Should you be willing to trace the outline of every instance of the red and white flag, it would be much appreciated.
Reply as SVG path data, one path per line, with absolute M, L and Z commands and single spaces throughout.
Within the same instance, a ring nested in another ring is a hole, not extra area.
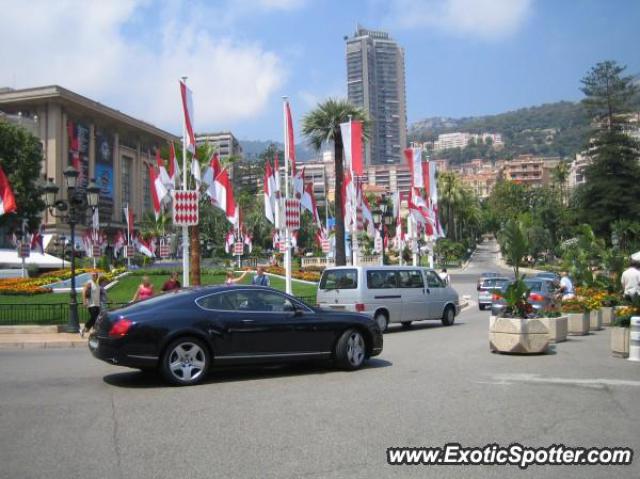
M 249 254 L 250 253 L 252 252 L 252 236 L 247 230 L 245 225 L 243 223 L 242 227 L 243 243 L 247 246 Z
M 280 245 L 280 236 L 277 230 L 273 230 L 272 237 L 272 244 L 273 248 L 275 251 L 279 251 Z
M 10 184 L 1 166 L 0 167 L 0 216 L 6 214 L 14 212 L 17 210 L 17 207 L 14 195 Z
M 301 198 L 301 207 L 307 210 L 312 214 L 315 225 L 320 225 L 320 220 L 319 216 L 316 202 L 313 190 L 313 184 L 310 182 L 305 185 L 304 191 Z
M 294 194 L 296 198 L 301 199 L 304 192 L 304 166 L 294 174 L 293 179 L 293 186 Z
M 216 206 L 225 212 L 227 220 L 233 224 L 236 224 L 238 220 L 238 209 L 235 202 L 232 185 L 228 173 L 224 168 L 216 178 L 215 181 Z
M 153 258 L 155 257 L 153 239 L 145 240 L 138 234 L 134 240 L 134 243 L 137 251 L 148 257 Z
M 114 245 L 114 255 L 118 255 L 121 250 L 122 250 L 126 243 L 126 239 L 124 234 L 122 230 L 118 230 L 116 234 Z
M 130 242 L 133 238 L 134 226 L 134 215 L 133 210 L 128 206 L 130 205 L 126 205 L 124 208 L 124 212 L 127 226 L 127 237 Z
M 176 158 L 175 149 L 172 141 L 169 146 L 169 168 L 168 172 L 170 183 L 168 186 L 172 189 L 180 189 L 181 181 L 181 172 Z
M 149 164 L 149 170 L 150 186 L 152 202 L 155 215 L 156 219 L 158 219 L 161 213 L 162 209 L 162 202 L 169 193 L 162 182 L 160 177 L 156 172 L 156 170 L 153 165 Z
M 362 121 L 352 121 L 340 124 L 341 133 L 344 149 L 344 155 L 347 169 L 351 170 L 355 176 L 363 176 L 362 141 Z
M 41 224 L 38 230 L 33 233 L 31 237 L 31 250 L 34 251 L 39 248 L 40 253 L 44 255 L 44 240 L 43 238 L 44 226 L 45 225 Z
M 424 184 L 422 165 L 422 148 L 408 148 L 404 150 L 405 157 L 406 157 L 411 174 L 412 180 L 412 188 L 422 188 Z
M 202 176 L 202 183 L 209 186 L 213 184 L 215 179 L 220 172 L 221 168 L 218 153 L 216 152 L 212 154 L 208 164 Z
M 156 162 L 158 169 L 159 174 L 158 175 L 163 185 L 165 186 L 171 183 L 170 177 L 165 166 L 164 159 L 162 159 L 160 153 L 160 149 L 156 147 Z
M 187 86 L 185 80 L 180 80 L 180 89 L 184 119 L 186 149 L 194 155 L 195 155 L 196 147 L 193 122 L 194 111 L 193 107 L 192 92 Z
M 284 104 L 285 114 L 285 127 L 286 131 L 285 144 L 285 165 L 289 162 L 291 166 L 291 174 L 294 175 L 296 174 L 296 160 L 294 136 L 292 117 L 290 106 L 288 100 L 285 100 Z
M 354 182 L 349 170 L 344 171 L 343 190 L 343 207 L 345 227 L 350 227 L 356 224 L 357 220 L 356 216 L 357 204 L 357 197 Z
M 371 207 L 367 198 L 360 189 L 361 200 L 362 216 L 366 226 L 367 233 L 369 236 L 373 236 L 375 228 L 372 213 Z
M 231 253 L 233 245 L 235 241 L 234 228 L 231 228 L 225 237 L 225 251 L 227 254 Z
M 264 193 L 264 202 L 265 216 L 270 223 L 275 224 L 275 207 L 276 203 L 275 192 L 275 180 L 271 165 L 268 160 L 265 163 L 265 171 L 263 183 Z

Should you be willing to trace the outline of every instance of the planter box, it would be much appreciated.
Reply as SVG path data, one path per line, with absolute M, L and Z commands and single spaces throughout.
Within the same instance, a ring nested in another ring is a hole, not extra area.
M 490 350 L 495 352 L 525 354 L 538 354 L 546 351 L 550 341 L 549 329 L 543 322 L 538 319 L 530 319 L 491 317 L 490 319 L 489 336 Z
M 602 320 L 601 322 L 602 326 L 610 326 L 613 318 L 613 308 L 611 307 L 600 307 L 600 312 Z
M 613 327 L 610 329 L 611 333 L 611 349 L 613 357 L 626 358 L 629 356 L 629 350 L 630 328 L 622 327 Z
M 602 317 L 600 314 L 600 310 L 593 310 L 589 312 L 590 318 L 590 331 L 594 331 L 601 330 L 602 328 Z
M 546 326 L 549 331 L 550 337 L 550 342 L 555 343 L 562 342 L 567 340 L 568 326 L 568 320 L 567 316 L 561 316 L 559 317 L 553 317 L 537 318 Z
M 585 335 L 589 333 L 590 327 L 590 314 L 587 312 L 583 313 L 567 313 L 568 327 L 568 335 Z

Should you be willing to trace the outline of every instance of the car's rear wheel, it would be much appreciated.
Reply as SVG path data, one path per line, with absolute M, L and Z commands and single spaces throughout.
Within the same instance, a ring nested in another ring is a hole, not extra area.
M 404 321 L 402 322 L 401 323 L 403 328 L 405 329 L 409 329 L 411 327 L 412 321 Z
M 386 313 L 382 311 L 380 311 L 376 313 L 374 317 L 374 321 L 378 324 L 379 327 L 381 332 L 383 333 L 387 330 L 388 326 L 388 317 Z
M 366 342 L 361 332 L 355 329 L 350 329 L 345 331 L 339 339 L 336 345 L 335 355 L 338 366 L 344 369 L 353 370 L 360 368 L 363 364 L 366 357 Z
M 165 379 L 169 382 L 176 385 L 193 385 L 198 383 L 204 379 L 210 364 L 210 355 L 207 347 L 200 339 L 189 337 L 174 340 L 166 349 L 162 359 L 161 371 Z
M 454 308 L 450 305 L 445 308 L 442 319 L 442 324 L 445 326 L 449 326 L 453 324 L 455 319 L 455 313 Z

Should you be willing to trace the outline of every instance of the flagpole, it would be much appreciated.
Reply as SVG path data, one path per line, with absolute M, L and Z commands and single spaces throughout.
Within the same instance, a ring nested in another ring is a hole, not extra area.
M 183 286 L 188 288 L 189 284 L 189 234 L 187 226 L 182 226 L 182 230 L 183 264 Z M 182 152 L 183 156 L 183 190 L 187 190 L 187 160 L 186 137 L 186 129 L 185 120 L 183 124 Z M 184 76 L 180 79 L 186 84 L 187 77 Z
M 287 96 L 283 96 L 283 115 L 285 156 L 284 160 L 285 172 L 285 202 L 289 197 L 289 177 L 288 172 L 290 151 L 291 145 L 288 144 L 287 117 L 286 104 L 287 106 Z M 291 277 L 292 273 L 290 236 L 289 229 L 286 223 L 286 217 L 284 230 L 285 234 L 285 244 L 286 248 L 285 255 L 285 276 L 286 294 L 292 294 L 292 286 Z
M 129 254 L 129 248 L 131 248 L 131 237 L 130 233 L 131 227 L 130 222 L 129 203 L 127 203 L 126 208 L 127 212 L 126 214 L 127 236 L 127 269 L 130 270 L 131 268 L 131 258 Z

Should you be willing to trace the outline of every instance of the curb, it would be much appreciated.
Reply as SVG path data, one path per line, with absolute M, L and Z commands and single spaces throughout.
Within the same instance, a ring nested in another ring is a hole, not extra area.
M 0 343 L 0 350 L 46 349 L 63 349 L 87 347 L 87 341 L 83 340 L 77 341 L 40 341 L 18 342 L 12 342 Z

